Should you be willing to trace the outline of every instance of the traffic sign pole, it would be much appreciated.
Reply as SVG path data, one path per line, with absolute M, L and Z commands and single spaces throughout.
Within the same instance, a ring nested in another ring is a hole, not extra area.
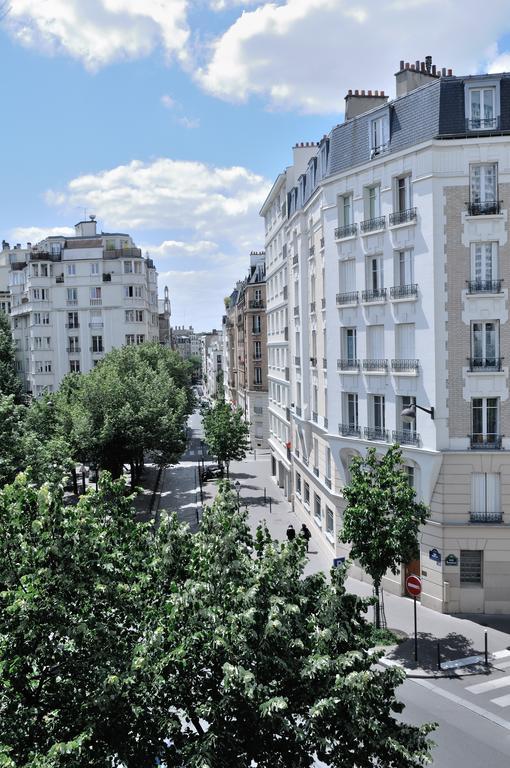
M 418 651 L 417 628 L 417 613 L 416 596 L 413 597 L 414 607 L 414 654 L 415 662 L 418 662 Z
M 411 573 L 406 580 L 406 589 L 409 595 L 413 596 L 414 610 L 414 654 L 415 662 L 418 662 L 418 650 L 417 627 L 417 610 L 416 599 L 421 593 L 421 579 L 417 576 Z

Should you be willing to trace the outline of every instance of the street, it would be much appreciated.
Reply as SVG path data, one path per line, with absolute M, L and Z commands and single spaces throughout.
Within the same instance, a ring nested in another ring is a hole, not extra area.
M 485 626 L 462 618 L 437 613 L 418 604 L 418 620 L 420 659 L 418 668 L 408 671 L 410 675 L 399 689 L 399 697 L 405 704 L 403 719 L 410 723 L 438 722 L 438 728 L 434 734 L 434 768 L 451 768 L 462 764 L 463 768 L 479 768 L 484 765 L 494 768 L 506 768 L 510 762 L 510 635 L 501 629 L 508 629 L 508 623 L 501 619 L 498 623 L 499 629 L 489 628 L 489 647 L 493 657 L 490 675 L 482 668 L 460 670 L 457 675 L 437 676 L 436 638 L 440 638 L 444 658 L 457 658 L 483 651 Z M 271 477 L 268 452 L 257 451 L 256 458 L 250 453 L 243 462 L 232 463 L 230 468 L 231 480 L 241 482 L 240 504 L 247 507 L 249 522 L 253 531 L 261 520 L 265 520 L 273 537 L 284 542 L 286 528 L 290 521 L 298 528 L 300 523 Z M 166 470 L 162 476 L 158 515 L 174 512 L 195 530 L 200 512 L 200 489 L 198 481 L 198 465 L 201 459 L 201 439 L 203 435 L 199 411 L 189 418 L 189 438 L 187 450 L 179 464 Z M 412 633 L 412 601 L 404 597 L 385 594 L 385 610 L 389 627 Z M 329 569 L 332 563 L 315 544 L 312 537 L 306 573 Z M 403 663 L 410 669 L 410 638 L 388 654 L 387 663 Z M 347 578 L 347 589 L 362 596 L 371 596 L 371 586 L 367 583 Z M 204 503 L 211 503 L 217 486 L 211 482 L 204 485 Z

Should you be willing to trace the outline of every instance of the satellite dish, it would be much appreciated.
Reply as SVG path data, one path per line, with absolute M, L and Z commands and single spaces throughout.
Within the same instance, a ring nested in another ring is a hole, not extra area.
M 91 221 L 95 221 L 96 220 L 96 216 L 95 214 L 91 214 L 90 213 L 89 218 Z

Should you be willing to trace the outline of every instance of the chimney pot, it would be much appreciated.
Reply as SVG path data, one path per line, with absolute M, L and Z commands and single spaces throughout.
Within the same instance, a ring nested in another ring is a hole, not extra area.
M 443 77 L 447 76 L 446 75 L 446 68 L 443 67 L 441 71 Z
M 352 89 L 349 89 L 348 91 L 348 95 L 351 96 L 352 96 L 353 92 Z
M 452 76 L 453 74 L 453 73 L 452 69 L 448 69 L 448 76 Z
M 406 62 L 405 67 L 406 70 L 409 70 L 410 69 L 410 65 L 409 62 Z
M 379 91 L 377 90 L 375 90 L 374 93 L 375 96 L 379 96 Z
M 425 62 L 421 62 L 420 66 L 421 68 L 421 72 L 424 73 L 425 73 Z
M 380 93 L 381 97 L 384 97 L 385 95 L 385 93 L 383 89 Z
M 413 64 L 412 63 L 410 67 L 412 71 L 415 71 L 415 65 Z
M 372 96 L 372 90 L 368 90 L 367 94 L 369 95 L 367 96 Z
M 415 64 L 415 68 L 418 72 L 420 68 L 420 64 L 419 60 L 416 60 Z
M 401 72 L 404 68 L 404 60 L 400 60 L 400 70 Z
M 436 66 L 434 63 L 431 68 L 432 71 L 432 75 L 435 76 L 436 76 L 437 72 L 436 74 Z
M 361 95 L 364 96 L 365 96 L 365 91 L 363 88 L 361 91 Z
M 359 96 L 359 90 L 357 89 L 355 89 L 354 94 L 355 96 Z

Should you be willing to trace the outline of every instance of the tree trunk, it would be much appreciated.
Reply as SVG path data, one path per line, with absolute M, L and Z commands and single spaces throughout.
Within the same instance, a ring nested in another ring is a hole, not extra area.
M 71 471 L 73 486 L 73 491 L 76 496 L 78 496 L 78 490 L 77 475 L 75 467 L 73 467 Z
M 378 583 L 374 583 L 374 587 L 376 599 L 375 608 L 375 623 L 376 629 L 380 629 L 381 624 L 380 607 L 380 582 L 376 582 Z
M 134 490 L 136 483 L 136 478 L 135 463 L 132 461 L 130 461 L 130 469 L 131 483 L 130 481 L 131 486 L 131 490 Z

